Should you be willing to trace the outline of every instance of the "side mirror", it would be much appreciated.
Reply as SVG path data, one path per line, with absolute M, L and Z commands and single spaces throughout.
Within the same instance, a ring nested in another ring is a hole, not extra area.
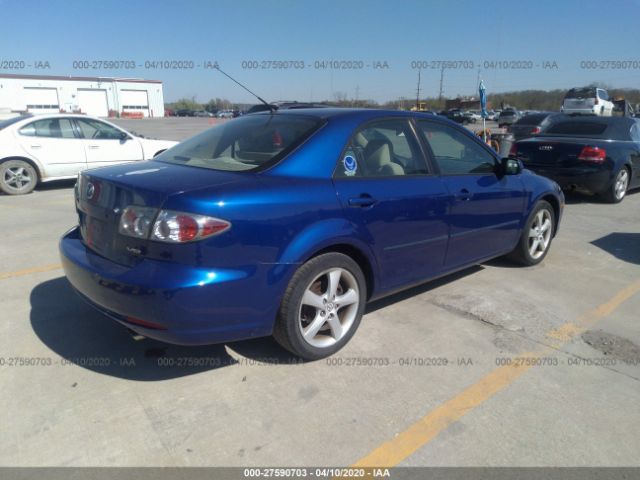
M 119 136 L 121 141 L 125 141 L 129 139 L 130 137 L 126 132 L 122 131 L 121 133 L 120 131 L 120 136 Z
M 520 161 L 514 158 L 507 158 L 501 158 L 501 171 L 503 175 L 516 175 L 522 172 L 522 165 Z

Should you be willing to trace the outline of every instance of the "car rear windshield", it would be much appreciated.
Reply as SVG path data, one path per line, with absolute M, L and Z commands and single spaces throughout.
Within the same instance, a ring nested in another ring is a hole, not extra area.
M 533 114 L 520 118 L 514 125 L 539 125 L 547 118 L 548 114 Z
M 596 98 L 596 88 L 580 88 L 578 89 L 573 89 L 569 90 L 565 96 L 566 99 L 573 99 Z
M 564 121 L 566 122 L 560 122 L 553 125 L 547 129 L 546 134 L 568 135 L 585 136 L 599 136 L 604 134 L 608 127 L 607 123 L 593 122 Z
M 298 146 L 322 125 L 322 121 L 317 118 L 299 115 L 277 115 L 256 114 L 241 117 L 210 129 L 183 142 L 157 156 L 154 160 L 222 171 L 250 171 L 265 168 L 277 162 Z
M 17 116 L 12 118 L 0 121 L 0 130 L 1 130 L 7 127 L 24 119 L 28 117 L 22 116 Z

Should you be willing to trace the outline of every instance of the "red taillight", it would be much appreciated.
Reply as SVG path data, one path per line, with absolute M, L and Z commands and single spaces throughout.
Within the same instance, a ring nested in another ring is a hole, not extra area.
M 274 147 L 282 147 L 284 142 L 282 137 L 280 133 L 277 130 L 273 132 L 272 138 L 272 142 Z
M 230 228 L 231 224 L 227 221 L 212 217 L 202 215 L 164 210 L 159 213 L 152 230 L 150 239 L 170 243 L 183 243 L 206 238 L 223 232 Z
M 187 242 L 193 240 L 197 236 L 199 228 L 198 223 L 194 218 L 188 215 L 180 214 L 175 217 L 178 227 L 178 238 L 180 242 Z
M 603 148 L 588 146 L 582 147 L 582 149 L 578 157 L 579 160 L 600 163 L 604 162 L 606 158 L 606 152 Z
M 158 330 L 165 330 L 168 328 L 163 325 L 148 321 L 129 316 L 125 317 L 125 319 L 127 322 L 141 326 L 146 328 Z
M 531 131 L 530 133 L 533 134 L 537 134 L 541 132 L 541 128 L 539 126 L 535 126 Z
M 517 148 L 515 142 L 511 147 L 509 153 L 509 157 L 517 157 Z

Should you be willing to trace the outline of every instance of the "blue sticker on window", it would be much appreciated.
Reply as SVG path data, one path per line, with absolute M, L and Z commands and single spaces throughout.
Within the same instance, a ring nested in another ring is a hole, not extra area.
M 348 152 L 343 158 L 344 174 L 347 176 L 354 176 L 357 171 L 357 163 L 352 153 Z

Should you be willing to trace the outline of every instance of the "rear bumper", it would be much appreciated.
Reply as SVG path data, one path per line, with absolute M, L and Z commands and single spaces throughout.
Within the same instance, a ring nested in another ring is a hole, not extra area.
M 613 177 L 611 171 L 603 166 L 591 166 L 593 165 L 570 167 L 551 167 L 525 164 L 525 167 L 539 175 L 544 176 L 553 180 L 564 190 L 578 189 L 579 190 L 586 190 L 593 193 L 603 193 L 610 187 L 613 181 Z
M 64 271 L 73 288 L 86 300 L 96 308 L 113 319 L 144 336 L 171 343 L 189 345 L 217 343 L 271 335 L 278 306 L 277 283 L 269 286 L 267 266 L 259 265 L 232 270 L 189 266 L 152 260 L 143 260 L 134 267 L 122 266 L 98 255 L 86 247 L 80 238 L 79 231 L 76 227 L 61 239 L 59 247 Z

